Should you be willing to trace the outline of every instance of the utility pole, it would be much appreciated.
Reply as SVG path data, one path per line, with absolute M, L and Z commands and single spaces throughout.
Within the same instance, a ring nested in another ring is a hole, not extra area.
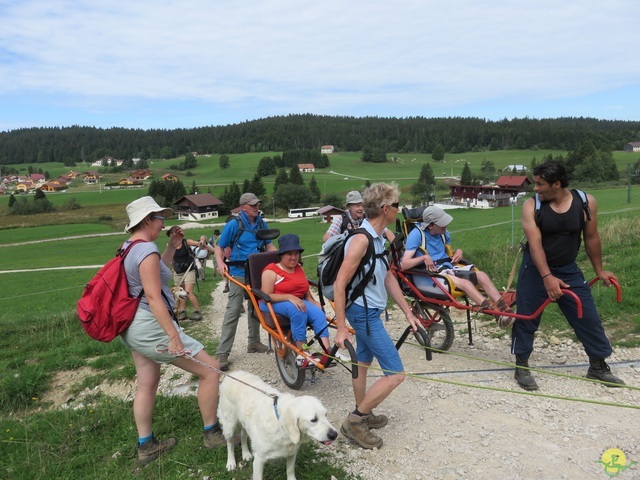
M 627 203 L 631 203 L 631 190 L 632 164 L 630 163 L 628 164 L 627 181 Z

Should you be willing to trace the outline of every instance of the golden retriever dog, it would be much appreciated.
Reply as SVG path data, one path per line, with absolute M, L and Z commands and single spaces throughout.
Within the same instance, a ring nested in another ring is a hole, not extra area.
M 315 440 L 329 446 L 337 437 L 337 432 L 326 417 L 327 410 L 317 398 L 310 396 L 297 397 L 288 393 L 282 393 L 262 381 L 259 377 L 244 371 L 234 371 L 221 383 L 218 413 L 224 436 L 227 441 L 227 471 L 236 470 L 233 438 L 239 426 L 241 433 L 242 459 L 247 461 L 253 458 L 253 480 L 262 480 L 265 461 L 278 458 L 286 458 L 287 480 L 296 480 L 295 471 L 295 463 L 298 450 L 302 442 L 309 440 Z M 251 440 L 253 455 L 248 447 L 247 438 Z

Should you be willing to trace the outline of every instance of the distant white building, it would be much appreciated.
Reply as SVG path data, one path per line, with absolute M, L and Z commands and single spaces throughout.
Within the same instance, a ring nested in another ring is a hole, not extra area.
M 640 152 L 640 142 L 630 142 L 625 145 L 624 150 L 626 152 Z
M 323 145 L 321 148 L 321 154 L 333 154 L 335 149 L 333 145 Z
M 502 169 L 502 172 L 513 172 L 515 169 L 515 172 L 526 172 L 528 168 L 524 165 L 518 164 L 510 164 L 512 165 L 508 165 Z
M 298 168 L 300 172 L 315 172 L 315 166 L 312 164 L 298 164 Z

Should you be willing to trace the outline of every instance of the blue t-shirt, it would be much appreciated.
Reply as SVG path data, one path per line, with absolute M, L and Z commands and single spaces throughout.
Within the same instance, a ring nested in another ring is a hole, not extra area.
M 385 286 L 384 281 L 388 271 L 384 263 L 381 259 L 376 259 L 375 268 L 374 272 L 375 282 L 372 278 L 367 285 L 364 291 L 364 295 L 367 301 L 367 307 L 371 308 L 386 309 L 388 293 Z M 377 233 L 366 218 L 362 223 L 360 227 L 365 229 L 373 236 L 374 253 L 379 254 L 385 251 L 385 238 L 377 234 Z M 364 307 L 365 305 L 363 297 L 359 297 L 354 300 L 354 303 Z M 345 243 L 345 255 L 348 250 L 352 238 Z M 369 270 L 371 263 L 365 267 L 366 271 L 364 273 Z
M 421 230 L 425 227 L 423 223 L 418 223 L 416 227 L 409 234 L 406 241 L 405 250 L 410 251 L 415 250 L 414 257 L 419 257 L 424 255 L 423 251 L 418 248 L 422 246 L 422 232 L 426 238 L 426 249 L 432 259 L 439 267 L 443 265 L 449 268 L 454 268 L 449 262 L 438 262 L 448 257 L 446 252 L 445 245 L 451 243 L 450 235 L 448 231 L 444 233 L 444 242 L 441 234 L 432 235 L 428 230 Z
M 216 244 L 223 249 L 229 247 L 233 248 L 229 261 L 246 261 L 249 255 L 253 253 L 257 253 L 263 242 L 258 240 L 256 236 L 257 230 L 268 228 L 267 224 L 260 217 L 256 217 L 255 223 L 251 224 L 245 213 L 241 211 L 238 218 L 243 222 L 245 228 L 235 245 L 232 244 L 239 230 L 239 224 L 238 220 L 234 219 L 228 222 L 225 226 Z M 241 277 L 245 274 L 244 267 L 236 266 L 230 266 L 229 271 L 232 276 Z M 267 240 L 264 244 L 270 244 L 272 240 Z
M 156 254 L 160 255 L 157 245 L 153 242 L 140 242 L 133 246 L 125 258 L 124 263 L 129 289 L 129 294 L 133 297 L 137 297 L 142 290 L 142 286 L 139 268 L 140 263 L 151 254 Z M 172 277 L 172 272 L 164 263 L 160 256 L 160 266 L 161 284 L 165 302 L 169 302 L 168 308 L 175 309 L 173 293 L 168 285 Z M 150 312 L 150 309 L 146 295 L 143 295 L 139 307 Z M 126 248 L 130 242 L 128 241 L 123 244 L 122 248 Z

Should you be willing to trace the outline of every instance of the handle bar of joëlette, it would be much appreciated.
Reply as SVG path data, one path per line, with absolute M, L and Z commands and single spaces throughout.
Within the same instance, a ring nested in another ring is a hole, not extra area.
M 525 320 L 529 320 L 538 317 L 546 307 L 553 300 L 547 299 L 532 315 L 520 315 L 516 313 L 512 314 L 507 314 L 503 312 L 502 315 L 504 315 Z M 583 313 L 582 304 L 578 296 L 574 292 L 569 289 L 561 289 L 564 295 L 570 296 L 576 302 L 577 316 L 578 318 L 582 318 Z M 622 294 L 620 284 L 614 279 L 609 280 L 614 286 L 616 290 L 616 300 L 619 304 L 622 300 Z M 590 287 L 594 285 L 600 279 L 597 277 L 589 282 Z
M 616 279 L 611 278 L 610 283 L 615 287 L 616 291 L 616 301 L 619 303 L 623 302 L 622 301 L 622 294 L 621 287 L 619 283 Z M 598 277 L 593 278 L 589 283 L 590 287 L 596 283 L 601 279 Z
M 410 270 L 405 271 L 401 270 L 396 267 L 392 267 L 393 273 L 404 283 L 410 288 L 417 299 L 430 303 L 463 310 L 473 310 L 477 308 L 473 306 L 459 302 L 441 285 L 437 282 L 433 282 L 441 289 L 445 299 L 432 298 L 426 295 L 415 287 L 411 281 L 407 278 L 406 273 L 416 273 L 421 274 L 421 271 L 414 272 Z M 483 313 L 490 314 L 499 314 L 523 320 L 531 320 L 538 317 L 553 300 L 547 299 L 536 311 L 529 315 L 513 313 L 508 313 L 490 309 L 483 309 Z M 578 318 L 582 318 L 583 313 L 582 304 L 579 298 L 574 292 L 569 289 L 562 289 L 563 294 L 569 296 L 575 301 Z M 615 279 L 610 279 L 611 283 L 616 289 L 616 301 L 620 303 L 622 299 L 621 288 L 619 284 Z M 597 277 L 589 282 L 590 287 L 600 279 Z

